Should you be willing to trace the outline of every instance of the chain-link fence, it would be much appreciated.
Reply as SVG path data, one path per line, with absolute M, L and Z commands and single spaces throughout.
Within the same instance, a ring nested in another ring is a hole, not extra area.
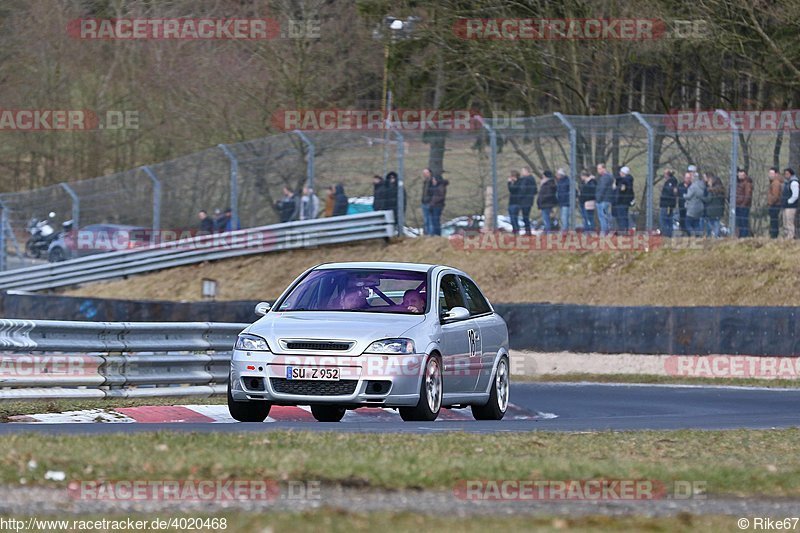
M 30 219 L 47 219 L 50 212 L 56 213 L 51 223 L 57 231 L 61 222 L 72 219 L 76 228 L 105 224 L 160 230 L 198 229 L 198 212 L 205 209 L 213 219 L 216 211 L 230 209 L 234 226 L 255 227 L 287 219 L 279 205 L 285 186 L 300 199 L 304 186 L 312 187 L 320 199 L 319 216 L 330 214 L 335 201 L 332 187 L 340 184 L 349 199 L 348 213 L 372 209 L 375 176 L 396 172 L 405 194 L 400 218 L 409 236 L 423 233 L 423 168 L 440 169 L 448 184 L 441 218 L 445 235 L 459 224 L 508 230 L 509 172 L 527 166 L 539 181 L 546 170 L 563 169 L 570 183 L 569 201 L 559 200 L 573 209 L 565 220 L 570 228 L 582 228 L 580 170 L 594 172 L 597 162 L 604 162 L 613 174 L 626 165 L 634 179 L 635 200 L 630 211 L 631 228 L 641 231 L 659 231 L 659 205 L 664 169 L 674 169 L 679 181 L 690 164 L 721 177 L 727 192 L 723 234 L 733 231 L 737 167 L 746 168 L 754 183 L 749 225 L 755 235 L 767 235 L 769 227 L 767 196 L 769 166 L 788 161 L 789 144 L 785 131 L 740 131 L 730 128 L 680 128 L 672 115 L 577 116 L 556 114 L 546 116 L 473 121 L 473 127 L 459 130 L 419 130 L 415 129 L 294 131 L 236 144 L 221 145 L 179 158 L 111 175 L 20 192 L 0 194 L 1 221 L 5 221 L 0 248 L 21 256 L 30 237 Z M 531 214 L 536 229 L 542 227 L 541 210 L 534 204 Z

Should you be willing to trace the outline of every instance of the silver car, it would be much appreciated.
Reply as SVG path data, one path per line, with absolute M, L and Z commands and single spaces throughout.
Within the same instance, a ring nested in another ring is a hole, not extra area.
M 509 400 L 509 368 L 508 335 L 505 321 L 496 313 L 473 280 L 464 272 L 445 266 L 406 263 L 350 262 L 317 265 L 300 275 L 272 306 L 260 302 L 255 311 L 264 316 L 240 333 L 233 352 L 228 390 L 228 407 L 234 420 L 256 422 L 265 420 L 272 405 L 309 405 L 316 421 L 340 422 L 347 410 L 362 407 L 397 408 L 405 421 L 435 421 L 442 407 L 453 408 L 471 407 L 472 415 L 479 420 L 502 420 Z

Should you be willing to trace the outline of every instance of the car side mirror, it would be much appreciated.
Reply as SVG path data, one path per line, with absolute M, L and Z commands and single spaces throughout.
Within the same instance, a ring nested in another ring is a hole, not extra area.
M 271 307 L 271 304 L 267 302 L 259 302 L 255 307 L 255 313 L 258 315 L 263 316 L 267 314 Z
M 463 307 L 458 306 L 451 309 L 447 312 L 442 315 L 442 321 L 450 321 L 463 320 L 469 318 L 470 314 L 468 310 Z

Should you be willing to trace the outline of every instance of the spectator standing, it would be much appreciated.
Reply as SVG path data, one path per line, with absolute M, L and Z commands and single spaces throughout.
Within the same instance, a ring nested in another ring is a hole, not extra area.
M 214 224 L 212 220 L 208 215 L 207 211 L 201 209 L 198 214 L 199 221 L 199 235 L 206 235 L 211 234 L 214 230 Z
M 776 239 L 779 234 L 779 225 L 780 213 L 782 205 L 782 192 L 784 180 L 778 168 L 773 166 L 769 170 L 769 186 L 767 199 L 770 223 L 769 235 L 771 239 Z
M 671 238 L 673 235 L 674 213 L 678 202 L 678 181 L 673 171 L 667 168 L 664 173 L 664 184 L 662 188 L 660 199 L 660 224 L 661 234 L 666 237 Z
M 619 175 L 616 180 L 616 198 L 614 214 L 618 231 L 627 233 L 629 230 L 629 210 L 634 201 L 633 177 L 631 176 L 629 167 L 624 166 L 619 170 Z
M 614 182 L 612 175 L 607 170 L 605 164 L 599 163 L 597 166 L 597 177 L 596 204 L 601 234 L 608 234 L 611 226 L 611 208 L 613 200 L 614 192 L 613 188 Z
M 686 213 L 685 198 L 692 181 L 693 173 L 688 171 L 684 173 L 683 180 L 678 186 L 678 202 L 679 224 L 679 228 L 685 235 L 689 236 L 690 234 L 686 224 Z
M 332 185 L 327 188 L 327 191 L 325 197 L 325 204 L 323 214 L 324 217 L 330 217 L 334 215 L 335 193 L 334 185 L 333 187 Z
M 798 202 L 800 198 L 800 181 L 791 167 L 784 170 L 784 182 L 782 192 L 783 215 L 784 229 L 784 236 L 789 239 L 795 239 L 795 218 Z
M 398 176 L 396 172 L 392 171 L 387 173 L 384 183 L 384 198 L 383 209 L 388 210 L 392 210 L 396 221 L 398 220 L 397 216 L 398 212 L 398 195 L 399 191 Z M 403 195 L 403 199 L 404 215 L 406 210 L 407 205 L 405 201 L 405 191 L 404 189 L 399 193 Z
M 447 188 L 449 181 L 438 176 L 432 176 L 428 189 L 430 199 L 429 206 L 432 235 L 441 236 L 441 217 L 445 204 Z
M 347 214 L 348 206 L 348 198 L 345 194 L 343 184 L 340 183 L 335 186 L 334 193 L 334 199 L 333 216 L 342 216 Z
M 686 208 L 686 222 L 687 234 L 690 236 L 702 236 L 701 219 L 704 213 L 704 201 L 706 190 L 704 183 L 697 173 L 690 173 L 691 177 L 691 183 L 684 197 Z
M 559 207 L 560 221 L 560 230 L 563 232 L 567 231 L 570 225 L 570 218 L 571 214 L 570 209 L 570 179 L 563 168 L 559 168 L 556 172 L 557 182 L 556 180 L 557 199 Z
M 218 207 L 214 211 L 214 219 L 213 223 L 214 227 L 214 233 L 221 233 L 225 231 L 226 223 L 227 225 L 227 220 L 222 212 Z
M 707 233 L 707 237 L 720 238 L 720 221 L 724 213 L 725 203 L 725 188 L 720 178 L 710 173 L 706 173 L 706 181 L 708 193 L 704 199 L 706 203 Z
M 276 202 L 276 208 L 279 214 L 280 223 L 290 222 L 295 211 L 297 202 L 294 194 L 288 187 L 284 186 L 282 193 L 283 195 L 281 199 Z
M 534 202 L 535 197 L 538 192 L 538 188 L 536 180 L 528 167 L 523 167 L 520 172 L 520 183 L 522 184 L 521 201 L 521 212 L 526 234 L 531 235 L 530 213 Z
M 579 196 L 580 205 L 583 222 L 583 230 L 586 232 L 595 232 L 595 226 L 596 197 L 597 181 L 587 169 L 581 172 L 581 179 L 582 185 L 580 189 Z
M 430 188 L 432 180 L 432 175 L 430 169 L 424 168 L 422 173 L 423 181 L 421 201 L 421 208 L 423 216 L 424 228 L 424 235 L 433 235 L 433 227 L 430 208 L 431 199 Z
M 736 197 L 735 216 L 736 230 L 739 238 L 750 236 L 749 221 L 749 216 L 752 203 L 753 182 L 745 170 L 741 168 L 737 170 Z
M 373 178 L 373 206 L 372 204 L 373 211 L 381 211 L 386 209 L 386 183 L 380 175 L 374 175 Z
M 320 201 L 318 197 L 314 192 L 313 188 L 306 186 L 303 189 L 303 194 L 298 205 L 298 213 L 297 220 L 309 220 L 317 218 L 320 211 Z
M 507 185 L 509 193 L 508 210 L 512 230 L 515 235 L 519 234 L 519 218 L 522 212 L 523 198 L 523 184 L 520 178 L 520 174 L 517 170 L 512 170 L 509 176 Z
M 232 208 L 227 208 L 224 213 L 223 218 L 225 222 L 224 231 L 228 232 L 241 229 L 241 225 L 239 219 L 234 220 L 232 216 Z
M 549 233 L 552 229 L 552 209 L 558 205 L 557 200 L 557 188 L 552 171 L 546 169 L 543 173 L 541 182 L 539 188 L 539 195 L 537 205 L 542 214 L 544 231 Z

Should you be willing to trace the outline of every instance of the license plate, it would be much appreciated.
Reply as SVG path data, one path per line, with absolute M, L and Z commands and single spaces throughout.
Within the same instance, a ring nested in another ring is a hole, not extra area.
M 302 380 L 325 381 L 336 381 L 340 380 L 340 368 L 298 367 L 286 366 L 286 380 Z

